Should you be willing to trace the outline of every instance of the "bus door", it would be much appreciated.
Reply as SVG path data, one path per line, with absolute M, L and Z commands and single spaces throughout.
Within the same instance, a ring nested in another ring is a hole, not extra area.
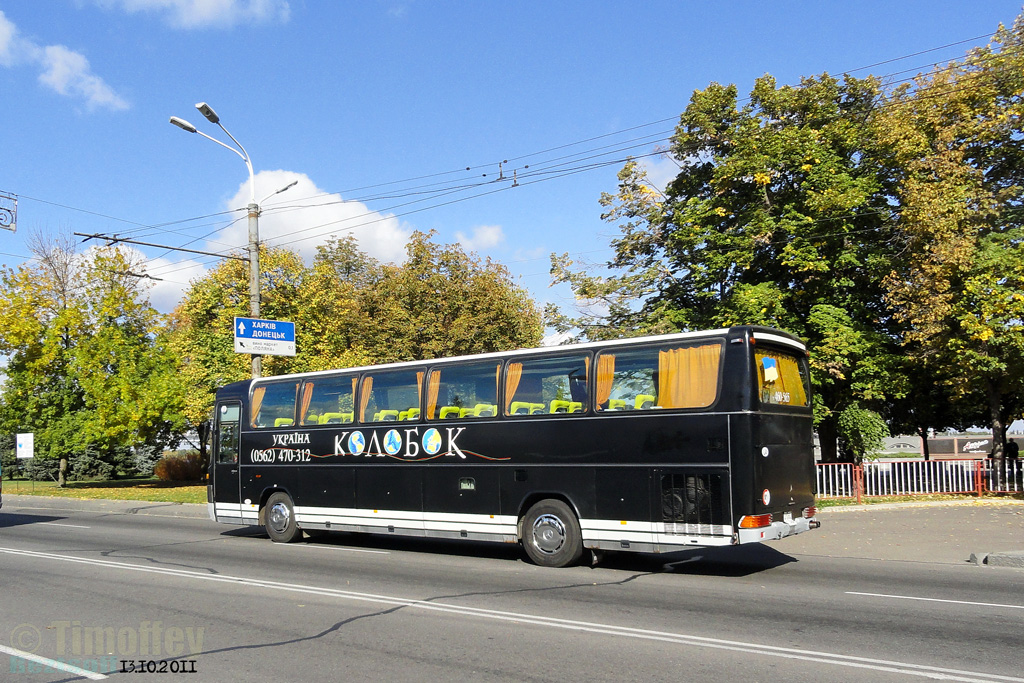
M 241 404 L 235 401 L 227 401 L 216 404 L 216 427 L 214 442 L 215 449 L 213 471 L 213 499 L 217 518 L 230 517 L 240 517 L 240 482 L 239 469 Z

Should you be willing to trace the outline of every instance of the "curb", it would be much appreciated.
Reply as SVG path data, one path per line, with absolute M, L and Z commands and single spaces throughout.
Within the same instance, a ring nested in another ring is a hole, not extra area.
M 3 507 L 0 513 L 27 510 L 57 510 L 91 512 L 111 514 L 155 516 L 183 518 L 210 519 L 206 504 L 195 504 L 164 502 L 83 499 L 43 496 L 5 494 L 3 498 Z
M 988 506 L 1024 506 L 1024 500 L 993 498 L 982 498 L 978 499 L 937 501 L 928 501 L 866 504 L 858 505 L 842 505 L 822 507 L 818 506 L 818 514 L 838 512 L 859 512 L 875 510 L 889 510 L 911 508 L 942 507 L 947 506 L 975 506 L 979 507 Z
M 980 565 L 1020 568 L 1024 569 L 1024 551 L 1009 551 L 1007 552 L 985 553 L 978 555 L 972 553 L 969 562 Z

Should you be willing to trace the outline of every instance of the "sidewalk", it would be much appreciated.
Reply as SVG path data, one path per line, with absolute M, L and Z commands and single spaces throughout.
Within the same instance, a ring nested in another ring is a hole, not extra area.
M 822 508 L 817 515 L 822 524 L 821 528 L 780 542 L 776 548 L 787 553 L 870 559 L 963 564 L 972 557 L 990 556 L 988 564 L 1008 566 L 1024 566 L 1024 501 L 992 499 L 885 504 Z
M 4 494 L 0 514 L 33 510 L 56 510 L 106 513 L 110 514 L 143 515 L 188 518 L 209 518 L 206 504 L 192 504 L 137 501 L 103 500 L 82 499 L 58 497 Z

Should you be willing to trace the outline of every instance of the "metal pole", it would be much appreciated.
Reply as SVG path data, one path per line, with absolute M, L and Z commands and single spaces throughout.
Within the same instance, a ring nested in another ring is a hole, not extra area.
M 260 276 L 258 223 L 259 207 L 254 198 L 248 206 L 248 234 L 249 274 L 250 316 L 256 319 L 260 318 L 260 289 L 259 280 Z M 251 360 L 252 379 L 262 377 L 262 368 L 261 355 L 253 354 Z

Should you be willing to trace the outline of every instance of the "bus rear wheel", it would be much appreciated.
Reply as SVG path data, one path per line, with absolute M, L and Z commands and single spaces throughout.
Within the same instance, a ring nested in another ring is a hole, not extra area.
M 302 531 L 297 524 L 291 499 L 285 492 L 275 492 L 267 500 L 265 508 L 265 528 L 272 541 L 282 543 L 291 543 L 302 537 Z
M 545 499 L 533 505 L 523 518 L 521 542 L 529 558 L 538 565 L 548 567 L 567 567 L 579 561 L 583 552 L 581 533 L 579 523 L 575 515 L 568 505 L 562 501 L 554 499 Z

